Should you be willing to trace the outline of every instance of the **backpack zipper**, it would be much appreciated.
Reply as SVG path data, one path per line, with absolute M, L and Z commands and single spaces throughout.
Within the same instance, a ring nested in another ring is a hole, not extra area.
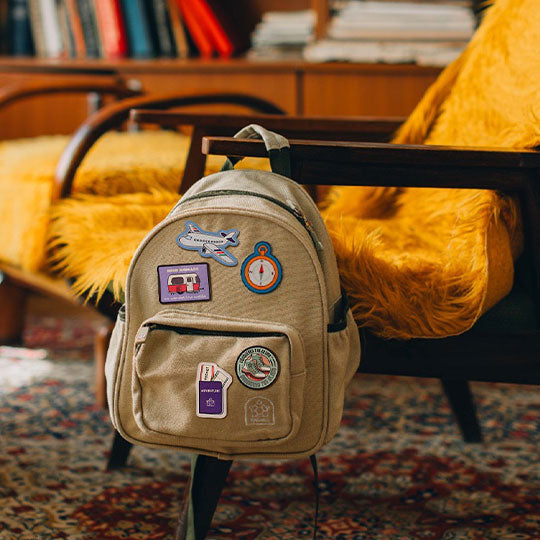
M 300 208 L 291 201 L 287 204 L 271 196 L 254 192 L 242 190 L 236 190 L 228 189 L 226 190 L 213 190 L 197 194 L 186 199 L 181 199 L 177 205 L 177 207 L 186 202 L 199 199 L 217 196 L 242 195 L 252 196 L 266 200 L 279 206 L 291 214 L 307 231 L 316 249 L 320 252 L 323 248 L 322 245 L 315 233 L 309 222 Z
M 173 331 L 181 335 L 219 336 L 228 337 L 280 337 L 284 334 L 276 332 L 265 332 L 245 331 L 241 332 L 235 331 L 217 331 L 175 326 L 171 325 L 155 323 L 147 325 L 148 331 L 161 330 Z
M 277 332 L 231 331 L 218 331 L 208 330 L 186 327 L 180 327 L 159 323 L 153 323 L 141 326 L 135 337 L 134 350 L 134 354 L 137 355 L 148 337 L 150 332 L 156 330 L 172 331 L 180 335 L 185 335 L 204 336 L 246 338 L 271 337 L 283 337 L 285 334 Z

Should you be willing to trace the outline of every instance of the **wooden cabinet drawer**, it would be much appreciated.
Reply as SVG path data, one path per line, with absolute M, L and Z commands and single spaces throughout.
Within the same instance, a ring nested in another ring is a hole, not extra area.
M 341 116 L 407 116 L 413 109 L 429 86 L 436 78 L 439 70 L 434 68 L 419 68 L 415 66 L 376 66 L 340 68 L 328 66 L 327 70 L 305 71 L 303 88 L 303 114 L 308 115 Z
M 122 72 L 123 77 L 140 81 L 144 90 L 148 93 L 177 93 L 181 95 L 195 94 L 203 92 L 234 92 L 250 94 L 270 101 L 283 109 L 290 114 L 297 114 L 296 85 L 296 76 L 294 72 L 272 71 L 267 70 L 259 72 L 253 69 L 240 71 L 228 71 L 215 69 L 206 71 L 199 70 L 162 73 Z M 245 109 L 234 106 L 212 106 L 216 110 L 230 112 L 245 112 Z M 213 108 L 205 107 L 205 111 Z
M 86 117 L 88 112 L 88 104 L 86 95 L 52 94 L 26 98 L 8 105 L 0 110 L 0 140 L 49 134 L 71 134 Z M 53 81 L 59 85 L 73 77 L 72 75 L 33 73 L 0 72 L 0 86 L 16 83 L 48 81 Z M 113 77 L 109 75 L 104 75 L 102 80 L 113 81 Z

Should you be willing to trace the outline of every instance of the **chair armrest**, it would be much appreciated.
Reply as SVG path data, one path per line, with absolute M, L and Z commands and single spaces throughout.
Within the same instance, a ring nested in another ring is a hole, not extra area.
M 194 125 L 191 142 L 182 180 L 182 191 L 186 190 L 205 174 L 206 156 L 200 153 L 202 138 L 207 135 L 224 135 L 229 136 L 249 124 L 260 124 L 289 138 L 327 139 L 353 141 L 387 141 L 402 123 L 403 119 L 397 118 L 384 119 L 363 117 L 351 118 L 336 118 L 289 116 L 270 114 L 235 114 L 191 113 L 172 111 L 160 111 L 140 109 L 133 109 L 130 114 L 130 120 L 141 124 L 150 123 L 174 129 L 181 125 Z
M 73 135 L 60 158 L 55 173 L 55 183 L 53 189 L 53 199 L 69 196 L 76 170 L 86 154 L 96 140 L 109 130 L 121 126 L 129 117 L 129 111 L 133 108 L 167 109 L 165 108 L 212 104 L 232 104 L 246 107 L 257 112 L 279 114 L 284 113 L 281 109 L 269 101 L 249 95 L 236 93 L 202 94 L 179 96 L 177 94 L 145 96 L 128 99 L 106 106 L 85 120 Z
M 408 145 L 365 143 L 315 142 L 291 140 L 292 177 L 299 183 L 309 185 L 334 185 L 490 189 L 519 195 L 524 223 L 525 241 L 532 255 L 536 303 L 540 305 L 540 196 L 540 151 L 525 149 L 480 148 L 419 145 Z M 242 157 L 247 156 L 262 157 L 267 155 L 264 145 L 261 141 L 223 137 L 204 137 L 202 144 L 202 153 Z
M 101 77 L 78 77 L 68 81 L 64 80 L 60 82 L 56 80 L 46 81 L 28 81 L 20 83 L 15 83 L 6 85 L 0 88 L 0 108 L 18 100 L 32 96 L 59 93 L 87 93 L 92 92 L 112 95 L 118 98 L 125 98 L 135 96 L 141 94 L 140 90 L 130 88 L 128 83 L 120 78 L 116 78 L 110 81 L 105 80 Z
M 344 141 L 358 141 L 367 140 L 375 142 L 387 140 L 400 126 L 404 122 L 405 118 L 349 117 L 345 118 L 327 117 L 309 117 L 303 116 L 260 114 L 226 114 L 204 113 L 190 113 L 171 111 L 157 111 L 141 109 L 134 109 L 129 116 L 132 121 L 142 124 L 146 123 L 157 124 L 163 127 L 175 128 L 181 125 L 195 125 L 201 127 L 211 128 L 208 133 L 214 135 L 224 135 L 234 130 L 238 130 L 251 123 L 259 124 L 268 129 L 277 131 L 285 136 L 296 139 L 308 137 L 312 140 L 317 138 Z M 219 133 L 213 131 L 219 129 Z
M 296 181 L 308 185 L 336 185 L 457 188 L 498 189 L 506 191 L 519 191 L 530 176 L 540 170 L 540 152 L 526 149 L 477 148 L 421 145 L 404 145 L 377 143 L 356 143 L 291 140 L 291 156 Z M 261 141 L 235 139 L 230 137 L 205 137 L 202 142 L 202 153 L 207 154 L 262 157 L 266 156 L 266 151 Z

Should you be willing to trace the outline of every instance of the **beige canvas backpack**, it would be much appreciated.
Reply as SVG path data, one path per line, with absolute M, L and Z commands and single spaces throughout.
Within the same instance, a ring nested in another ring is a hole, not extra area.
M 125 308 L 120 311 L 107 356 L 106 370 L 108 399 L 112 422 L 121 435 L 132 443 L 155 447 L 169 447 L 225 459 L 256 457 L 293 458 L 312 455 L 335 435 L 341 421 L 345 389 L 360 363 L 360 347 L 357 328 L 340 285 L 333 248 L 318 209 L 303 188 L 290 179 L 289 146 L 285 138 L 253 125 L 239 132 L 238 137 L 260 137 L 265 141 L 273 172 L 254 170 L 227 170 L 205 177 L 188 190 L 166 219 L 148 234 L 133 257 L 126 282 Z

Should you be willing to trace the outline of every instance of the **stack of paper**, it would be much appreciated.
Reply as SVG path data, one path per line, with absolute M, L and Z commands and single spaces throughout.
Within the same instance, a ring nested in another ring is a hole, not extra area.
M 331 22 L 327 36 L 334 39 L 384 40 L 389 41 L 403 40 L 456 41 L 469 40 L 474 30 L 474 17 L 471 9 L 460 5 L 453 5 L 405 2 L 361 1 L 350 1 Z
M 287 56 L 295 53 L 300 55 L 304 46 L 312 39 L 316 17 L 314 10 L 302 10 L 304 11 L 280 12 L 266 12 L 252 34 L 252 48 L 249 54 L 250 57 L 281 56 Z
M 399 63 L 408 62 L 435 65 L 445 65 L 458 56 L 464 48 L 474 32 L 475 22 L 472 10 L 467 5 L 421 2 L 368 1 L 351 0 L 338 11 L 329 24 L 328 38 L 305 47 L 304 56 L 308 61 L 338 61 Z

